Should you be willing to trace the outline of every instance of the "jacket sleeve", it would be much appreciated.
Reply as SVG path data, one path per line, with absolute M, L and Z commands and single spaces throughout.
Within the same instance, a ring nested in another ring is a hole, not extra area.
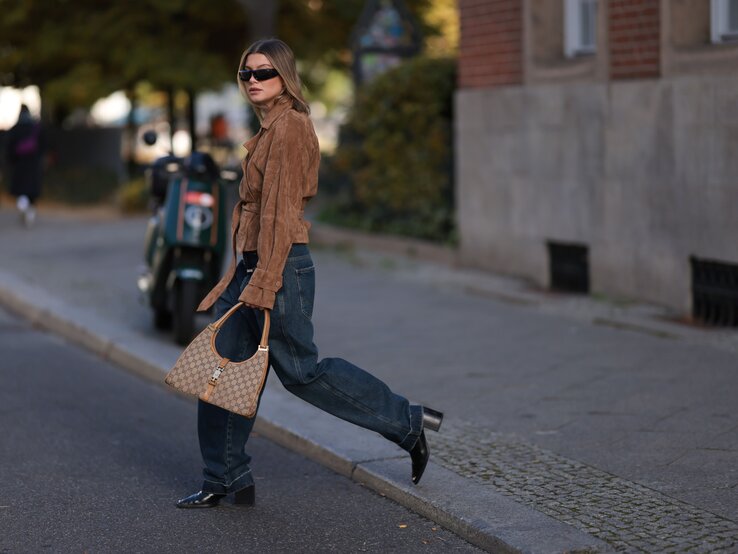
M 239 299 L 253 305 L 271 309 L 274 304 L 277 292 L 282 286 L 282 274 L 293 240 L 292 232 L 296 228 L 300 215 L 303 194 L 303 183 L 313 155 L 311 142 L 304 123 L 295 117 L 287 116 L 274 127 L 274 135 L 265 164 L 261 198 L 260 228 L 257 244 L 258 264 L 248 284 L 240 295 Z

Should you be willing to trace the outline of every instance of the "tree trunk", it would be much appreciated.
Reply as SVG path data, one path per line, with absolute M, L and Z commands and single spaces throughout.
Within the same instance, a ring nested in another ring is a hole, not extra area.
M 174 105 L 174 95 L 175 93 L 174 88 L 170 87 L 166 89 L 167 99 L 167 114 L 169 119 L 170 129 L 170 152 L 173 153 L 173 139 L 175 131 L 175 127 L 176 117 Z
M 279 4 L 279 0 L 237 0 L 244 11 L 246 15 L 248 23 L 248 37 L 250 42 L 275 36 L 277 24 L 277 15 Z
M 188 100 L 188 110 L 189 130 L 191 142 L 191 152 L 194 152 L 197 148 L 196 118 L 196 94 L 192 89 L 187 90 Z
M 135 157 L 137 144 L 137 128 L 135 123 L 134 114 L 136 107 L 136 95 L 133 87 L 126 88 L 126 94 L 130 103 L 130 109 L 127 120 L 128 148 L 128 154 L 127 165 L 129 178 L 134 175 L 136 167 Z

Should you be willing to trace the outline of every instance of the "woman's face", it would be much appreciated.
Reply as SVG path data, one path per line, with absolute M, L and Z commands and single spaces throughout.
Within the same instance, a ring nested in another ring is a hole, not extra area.
M 282 78 L 278 76 L 267 80 L 259 81 L 252 75 L 250 80 L 246 84 L 246 88 L 249 99 L 254 104 L 266 109 L 271 107 L 276 97 L 280 95 L 284 88 L 284 84 Z M 266 56 L 260 53 L 252 53 L 247 56 L 245 63 L 244 69 L 272 69 L 272 65 Z

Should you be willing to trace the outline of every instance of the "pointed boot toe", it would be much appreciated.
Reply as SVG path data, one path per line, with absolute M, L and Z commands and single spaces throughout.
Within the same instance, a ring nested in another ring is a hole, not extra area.
M 425 429 L 435 431 L 439 430 L 443 420 L 444 413 L 425 407 L 423 407 L 423 430 L 415 444 L 410 452 L 412 463 L 412 483 L 418 484 L 426 468 L 429 458 L 429 449 L 425 435 Z
M 410 452 L 412 463 L 412 481 L 414 484 L 418 484 L 424 472 L 429 459 L 429 450 L 424 432 L 421 432 L 421 434 Z
M 197 508 L 210 508 L 218 506 L 220 501 L 225 495 L 221 494 L 211 493 L 200 491 L 185 498 L 178 500 L 175 507 L 186 509 Z

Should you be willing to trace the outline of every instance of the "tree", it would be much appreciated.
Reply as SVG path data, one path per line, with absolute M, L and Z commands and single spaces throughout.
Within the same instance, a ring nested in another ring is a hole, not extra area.
M 279 4 L 278 0 L 265 1 L 263 0 L 237 0 L 247 18 L 248 24 L 248 32 L 250 41 L 271 37 L 275 34 Z
M 367 0 L 283 0 L 280 4 L 278 29 L 281 35 L 291 46 L 305 66 L 303 73 L 309 86 L 318 85 L 311 78 L 316 68 L 333 68 L 348 72 L 351 62 L 350 39 L 351 33 L 358 21 Z M 405 0 L 406 5 L 420 27 L 421 34 L 429 36 L 437 34 L 440 30 L 426 23 L 424 15 L 435 0 Z M 323 72 L 317 71 L 318 76 Z
M 245 16 L 236 2 L 221 2 L 217 11 L 209 0 L 140 0 L 133 2 L 100 2 L 96 0 L 58 0 L 14 2 L 1 0 L 0 7 L 4 14 L 0 24 L 0 84 L 13 86 L 38 85 L 46 102 L 64 111 L 79 106 L 88 106 L 99 98 L 116 90 L 131 89 L 135 83 L 145 80 L 162 89 L 200 90 L 218 85 L 235 74 L 235 61 L 245 44 Z
M 453 146 L 452 141 L 453 99 L 456 71 L 454 59 L 421 57 L 404 62 L 377 77 L 361 89 L 342 129 L 342 138 L 332 159 L 328 159 L 326 168 L 339 194 L 332 200 L 323 216 L 336 223 L 371 230 L 411 236 L 444 242 L 454 240 L 453 206 Z
M 181 89 L 195 92 L 233 80 L 240 53 L 253 40 L 276 34 L 292 46 L 302 65 L 301 70 L 308 86 L 318 85 L 321 69 L 334 68 L 347 72 L 350 62 L 349 38 L 366 0 L 219 0 L 133 0 L 124 2 L 111 0 L 0 0 L 0 85 L 21 86 L 36 84 L 41 89 L 46 109 L 58 120 L 71 108 L 90 105 L 99 98 L 117 90 L 132 90 L 137 82 L 146 81 L 163 90 Z M 424 22 L 424 15 L 433 5 L 446 4 L 453 0 L 405 0 L 426 35 L 438 34 L 438 29 Z

